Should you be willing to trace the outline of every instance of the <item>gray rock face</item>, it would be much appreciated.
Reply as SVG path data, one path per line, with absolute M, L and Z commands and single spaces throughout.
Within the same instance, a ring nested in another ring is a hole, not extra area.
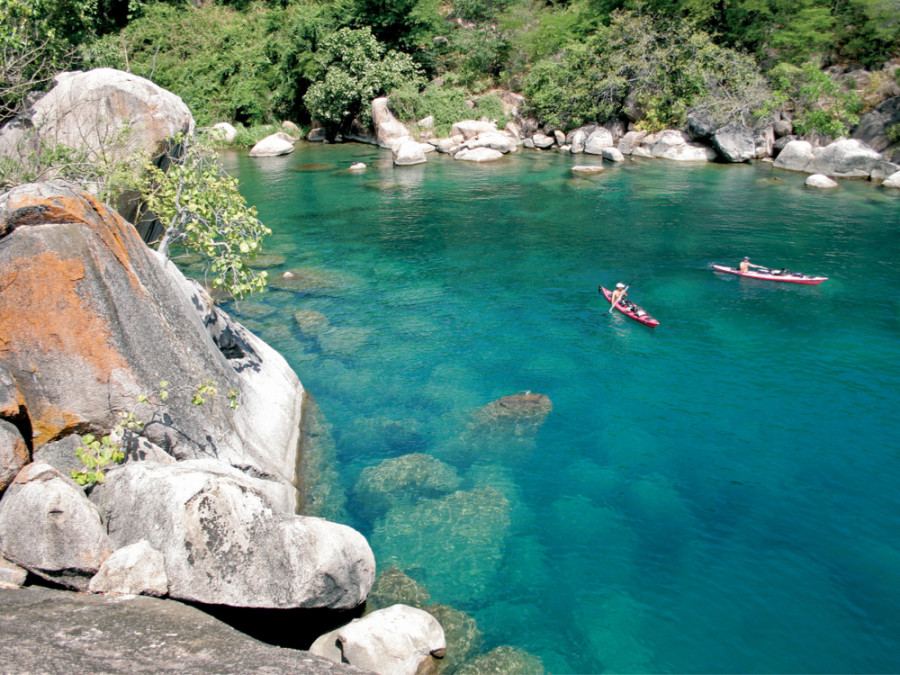
M 0 495 L 4 491 L 23 467 L 30 461 L 28 449 L 18 429 L 6 420 L 0 419 Z
M 547 135 L 543 133 L 535 133 L 531 138 L 534 147 L 541 149 L 546 149 L 552 147 L 556 141 L 555 137 Z
M 403 124 L 398 121 L 389 108 L 389 99 L 385 97 L 380 97 L 373 100 L 371 106 L 372 119 L 376 134 L 377 143 L 380 147 L 393 148 L 397 140 L 410 135 L 408 130 Z
M 482 133 L 497 131 L 496 125 L 490 122 L 474 120 L 463 120 L 452 125 L 450 133 L 450 137 L 461 135 L 464 140 L 469 140 Z
M 422 610 L 399 604 L 371 613 L 317 639 L 310 648 L 311 653 L 373 671 L 382 675 L 421 675 L 435 672 L 439 661 L 446 654 L 446 642 L 442 628 L 433 616 Z
M 470 149 L 483 148 L 488 148 L 493 149 L 505 154 L 517 151 L 518 144 L 513 136 L 504 131 L 490 131 L 488 132 L 483 132 L 465 142 L 463 147 Z
M 237 607 L 324 607 L 346 610 L 362 604 L 374 581 L 375 563 L 370 547 L 361 534 L 348 527 L 316 518 L 288 515 L 273 508 L 263 494 L 264 482 L 212 460 L 193 460 L 169 464 L 135 462 L 109 472 L 106 481 L 92 491 L 91 499 L 103 509 L 111 542 L 118 548 L 145 540 L 164 555 L 170 597 L 210 604 L 225 604 Z
M 596 175 L 604 172 L 605 168 L 601 165 L 576 165 L 569 168 L 572 173 L 583 175 Z
M 877 152 L 883 152 L 895 143 L 888 137 L 887 130 L 896 125 L 900 124 L 900 96 L 896 96 L 886 100 L 861 117 L 859 123 L 852 133 L 852 137 L 865 143 Z
M 0 502 L 0 556 L 44 578 L 78 590 L 86 590 L 89 581 L 112 551 L 111 545 L 97 509 L 74 482 L 47 464 L 32 463 L 20 472 Z
M 0 329 L 9 347 L 0 353 L 0 372 L 7 372 L 15 383 L 12 397 L 27 413 L 36 452 L 44 445 L 90 429 L 101 435 L 117 423 L 117 410 L 133 410 L 147 424 L 143 435 L 177 459 L 208 457 L 269 477 L 270 496 L 291 511 L 296 501 L 293 485 L 304 388 L 281 356 L 215 307 L 207 294 L 144 245 L 133 228 L 95 198 L 61 181 L 20 186 L 0 197 Z M 204 406 L 191 405 L 189 392 L 208 379 L 215 381 L 221 393 L 237 389 L 240 406 L 233 411 L 224 396 L 208 400 Z M 161 378 L 170 381 L 171 397 L 154 405 L 136 404 L 139 394 L 155 397 Z
M 229 145 L 234 141 L 237 135 L 237 131 L 234 126 L 227 122 L 218 122 L 212 128 L 212 134 L 216 139 Z
M 838 139 L 824 148 L 816 149 L 807 141 L 793 140 L 787 143 L 774 162 L 775 167 L 789 170 L 824 174 L 833 178 L 868 178 L 874 174 L 889 175 L 900 169 L 900 166 L 887 161 L 878 153 L 857 139 Z
M 601 155 L 604 149 L 614 146 L 612 134 L 608 130 L 603 127 L 599 127 L 590 134 L 585 141 L 584 152 L 590 154 Z
M 900 188 L 900 171 L 898 171 L 888 177 L 883 183 L 883 187 L 896 188 Z
M 752 130 L 736 122 L 731 122 L 713 132 L 712 141 L 714 146 L 724 160 L 731 163 L 745 162 L 756 157 L 757 152 L 755 136 Z
M 801 171 L 806 171 L 813 158 L 813 149 L 811 144 L 807 141 L 795 139 L 788 142 L 779 153 L 774 162 L 775 167 L 788 170 Z
M 165 570 L 165 562 L 162 554 L 150 546 L 147 541 L 142 540 L 134 544 L 120 548 L 109 556 L 103 563 L 95 576 L 91 579 L 88 587 L 91 592 L 124 595 L 146 595 L 162 597 L 168 593 L 168 582 Z
M 692 143 L 682 132 L 674 130 L 664 130 L 645 137 L 642 141 L 642 146 L 649 150 L 651 156 L 658 158 L 680 161 L 710 161 L 716 158 L 716 153 L 712 148 Z
M 345 664 L 337 663 L 305 652 L 266 645 L 237 631 L 200 610 L 179 602 L 139 596 L 119 597 L 80 594 L 41 588 L 0 590 L 0 648 L 6 673 L 102 673 L 111 675 L 139 673 L 186 673 L 228 675 L 243 675 L 247 673 L 301 673 L 305 675 L 364 675 L 367 671 Z
M 27 578 L 27 570 L 1 557 L 0 558 L 0 589 L 18 588 L 24 584 Z
M 398 166 L 409 166 L 424 163 L 427 161 L 422 145 L 410 137 L 406 137 L 395 141 L 392 147 L 393 163 Z

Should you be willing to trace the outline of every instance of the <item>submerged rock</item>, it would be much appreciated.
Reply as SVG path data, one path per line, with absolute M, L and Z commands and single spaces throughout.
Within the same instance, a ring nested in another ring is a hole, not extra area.
M 340 295 L 359 283 L 358 280 L 347 274 L 326 269 L 311 267 L 297 267 L 275 276 L 270 277 L 269 286 L 276 289 L 304 293 L 309 295 L 322 296 Z
M 527 392 L 525 393 L 503 397 L 484 406 L 473 413 L 472 420 L 473 425 L 478 428 L 517 436 L 532 435 L 538 431 L 552 410 L 552 403 L 546 395 Z
M 444 604 L 434 604 L 423 608 L 439 622 L 444 632 L 447 646 L 446 655 L 439 664 L 438 673 L 456 673 L 462 665 L 476 654 L 480 648 L 483 640 L 483 636 L 474 618 L 463 612 Z
M 366 612 L 385 608 L 395 604 L 403 604 L 422 609 L 429 603 L 431 596 L 427 589 L 397 568 L 392 566 L 385 569 L 378 575 L 366 602 Z
M 809 187 L 824 189 L 829 189 L 838 187 L 838 183 L 827 176 L 823 174 L 812 174 L 805 180 L 805 185 Z
M 510 646 L 500 646 L 487 653 L 476 658 L 462 667 L 457 671 L 458 675 L 484 675 L 488 673 L 495 673 L 499 674 L 514 673 L 518 675 L 542 675 L 546 672 L 540 659 L 524 650 Z
M 362 471 L 354 489 L 357 499 L 372 507 L 388 508 L 398 502 L 414 500 L 421 497 L 432 497 L 454 491 L 459 487 L 461 481 L 454 468 L 429 455 L 418 453 L 414 453 L 386 460 L 375 466 L 368 467 Z
M 596 175 L 604 172 L 605 168 L 601 165 L 578 165 L 570 167 L 570 171 L 573 173 L 583 175 Z
M 493 583 L 501 562 L 510 524 L 509 502 L 501 493 L 490 487 L 457 492 L 439 499 L 425 499 L 413 504 L 397 504 L 376 525 L 371 538 L 374 549 L 379 551 L 379 559 L 402 569 L 422 569 L 423 580 L 431 592 L 451 603 L 471 602 L 483 594 L 488 586 Z

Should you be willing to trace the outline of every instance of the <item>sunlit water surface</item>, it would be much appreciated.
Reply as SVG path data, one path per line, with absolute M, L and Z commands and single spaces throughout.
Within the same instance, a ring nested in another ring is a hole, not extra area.
M 575 177 L 568 168 L 600 159 L 526 151 L 485 166 L 432 155 L 426 165 L 394 168 L 388 152 L 364 145 L 302 145 L 289 157 L 256 159 L 235 152 L 222 158 L 273 233 L 265 247 L 273 283 L 289 268 L 309 277 L 307 286 L 278 285 L 230 310 L 285 356 L 325 413 L 334 439 L 345 520 L 369 537 L 381 570 L 394 563 L 427 588 L 433 601 L 449 604 L 474 618 L 484 636 L 480 651 L 511 644 L 540 658 L 549 673 L 790 673 L 900 672 L 900 249 L 900 194 L 865 182 L 844 182 L 833 192 L 804 188 L 804 176 L 760 166 L 686 165 L 661 161 L 630 161 L 590 178 Z M 546 394 L 553 408 L 535 436 L 480 435 L 470 427 L 473 411 L 501 397 L 524 392 Z M 418 452 L 440 460 L 443 484 L 404 487 L 377 501 L 355 487 L 364 468 Z M 745 254 L 759 262 L 831 277 L 820 287 L 767 283 L 713 273 L 709 263 L 735 264 Z M 596 287 L 632 281 L 630 296 L 662 322 L 655 330 L 608 311 Z M 369 164 L 364 173 L 345 170 L 356 160 Z

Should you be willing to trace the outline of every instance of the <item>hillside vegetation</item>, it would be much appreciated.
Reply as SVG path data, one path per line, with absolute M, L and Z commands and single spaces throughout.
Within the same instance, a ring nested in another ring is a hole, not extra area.
M 434 114 L 438 128 L 459 118 L 466 100 L 502 87 L 526 95 L 530 114 L 546 124 L 565 129 L 589 122 L 628 121 L 648 130 L 683 125 L 689 110 L 701 110 L 715 120 L 738 119 L 748 123 L 758 116 L 782 111 L 790 114 L 799 133 L 837 136 L 848 131 L 866 108 L 876 105 L 897 71 L 884 66 L 900 56 L 900 0 L 576 0 L 553 2 L 537 0 L 241 0 L 203 2 L 128 0 L 0 0 L 2 117 L 8 118 L 30 88 L 43 86 L 58 69 L 111 66 L 144 76 L 181 96 L 203 126 L 225 120 L 249 126 L 285 119 L 306 123 L 315 118 L 335 134 L 348 127 L 352 117 L 365 117 L 369 99 L 389 94 L 405 119 Z M 852 68 L 875 71 L 866 91 L 850 90 L 840 76 Z M 483 97 L 484 110 L 497 106 Z

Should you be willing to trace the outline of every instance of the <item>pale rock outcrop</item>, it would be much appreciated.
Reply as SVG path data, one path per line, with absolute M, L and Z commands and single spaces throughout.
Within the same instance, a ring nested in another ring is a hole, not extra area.
M 590 133 L 588 129 L 581 127 L 568 134 L 566 141 L 570 148 L 570 152 L 573 154 L 582 154 L 585 150 L 585 143 Z
M 552 147 L 556 142 L 555 137 L 538 132 L 533 135 L 530 140 L 532 141 L 534 147 L 541 149 L 546 149 Z
M 249 156 L 254 157 L 263 157 L 280 156 L 292 153 L 294 150 L 294 139 L 282 132 L 278 132 L 264 138 L 255 144 L 249 152 Z
M 454 123 L 451 128 L 450 135 L 451 138 L 458 135 L 462 135 L 465 141 L 473 138 L 482 133 L 497 131 L 497 127 L 494 123 L 490 122 L 475 120 L 464 120 Z
M 166 574 L 164 556 L 144 539 L 134 544 L 123 547 L 112 553 L 103 563 L 97 573 L 90 581 L 88 588 L 91 592 L 124 595 L 148 595 L 163 598 L 168 592 L 168 582 Z
M 607 147 L 602 149 L 601 155 L 605 160 L 616 163 L 625 161 L 625 158 L 623 154 L 618 148 L 614 147 Z
M 895 188 L 900 188 L 900 171 L 897 171 L 888 177 L 882 184 L 884 187 Z
M 393 149 L 398 141 L 410 136 L 409 130 L 402 123 L 398 121 L 389 108 L 389 99 L 385 97 L 380 97 L 373 100 L 371 106 L 371 114 L 376 136 L 377 144 L 381 147 Z
M 26 581 L 28 573 L 27 570 L 9 561 L 4 558 L 0 557 L 0 589 L 9 589 L 21 587 Z
M 517 144 L 522 144 L 522 131 L 521 126 L 517 123 L 513 121 L 508 121 L 504 128 L 504 131 L 514 138 Z
M 676 130 L 665 130 L 646 136 L 641 143 L 650 153 L 652 157 L 677 161 L 712 161 L 717 155 L 712 148 L 689 142 L 685 134 Z
M 324 128 L 320 127 L 314 127 L 307 133 L 306 140 L 310 142 L 325 142 L 327 139 L 327 133 Z
M 214 125 L 210 133 L 213 138 L 228 144 L 232 144 L 237 135 L 237 131 L 234 126 L 227 122 L 219 122 Z
M 757 145 L 753 131 L 740 123 L 733 121 L 714 131 L 711 138 L 713 145 L 723 159 L 728 162 L 733 163 L 747 162 L 757 156 Z
M 813 148 L 811 143 L 807 141 L 795 139 L 788 142 L 779 153 L 775 160 L 773 165 L 777 168 L 796 171 L 806 171 L 813 160 Z
M 588 154 L 601 155 L 604 149 L 614 146 L 613 138 L 610 131 L 603 127 L 599 127 L 590 134 L 585 141 L 584 152 Z
M 443 630 L 435 618 L 423 610 L 398 604 L 371 613 L 317 639 L 310 648 L 311 653 L 328 658 L 338 663 L 345 663 L 370 670 L 381 675 L 424 675 L 436 673 L 439 662 L 446 655 L 446 642 Z
M 823 174 L 812 174 L 805 180 L 805 185 L 809 187 L 825 189 L 829 189 L 838 187 L 838 183 L 827 176 Z
M 464 149 L 457 152 L 453 155 L 454 159 L 479 163 L 484 162 L 497 160 L 503 158 L 503 153 L 491 148 L 483 147 L 472 149 Z
M 89 581 L 113 550 L 98 510 L 75 483 L 47 464 L 31 463 L 20 472 L 0 501 L 0 556 L 43 578 L 77 590 L 86 590 Z
M 499 131 L 490 131 L 488 132 L 483 132 L 465 142 L 462 147 L 470 150 L 478 148 L 490 148 L 505 154 L 512 152 L 516 152 L 518 148 L 518 144 L 514 138 L 505 132 Z
M 370 507 L 386 508 L 399 501 L 408 501 L 414 498 L 439 496 L 451 492 L 459 487 L 461 480 L 454 468 L 431 456 L 421 453 L 411 453 L 400 457 L 387 459 L 375 466 L 367 467 L 361 472 L 354 489 L 357 499 Z
M 417 122 L 417 126 L 422 129 L 428 130 L 432 130 L 434 127 L 434 115 L 430 115 L 422 119 Z
M 756 152 L 755 155 L 756 158 L 771 158 L 774 154 L 775 144 L 776 138 L 773 124 L 769 124 L 759 128 L 755 129 L 753 133 Z
M 70 592 L 38 587 L 29 587 L 0 593 L 0 652 L 3 656 L 3 671 L 20 673 L 100 673 L 111 675 L 206 673 L 237 674 L 372 675 L 369 671 L 334 662 L 297 649 L 287 649 L 266 644 L 243 633 L 195 607 L 176 601 L 144 596 L 111 596 Z
M 284 120 L 281 126 L 282 132 L 286 133 L 294 141 L 301 139 L 303 136 L 302 129 L 295 123 L 288 120 Z
M 900 166 L 887 161 L 878 153 L 859 140 L 841 138 L 822 148 L 814 149 L 808 141 L 794 140 L 788 142 L 775 160 L 774 166 L 782 169 L 812 173 L 820 173 L 835 178 L 867 178 L 873 175 L 890 175 L 898 170 Z
M 392 149 L 392 155 L 393 163 L 398 166 L 410 166 L 427 162 L 423 145 L 408 136 L 407 137 L 395 140 Z
M 297 501 L 294 480 L 304 390 L 295 373 L 278 353 L 216 307 L 207 293 L 143 243 L 134 228 L 95 198 L 63 181 L 20 186 L 0 196 L 0 328 L 7 347 L 0 352 L 0 373 L 7 372 L 15 383 L 11 396 L 26 411 L 35 453 L 47 444 L 88 429 L 104 433 L 118 422 L 116 410 L 133 410 L 146 425 L 141 434 L 177 460 L 208 456 L 264 477 L 270 499 L 291 513 Z M 236 389 L 240 406 L 234 411 L 224 396 L 211 398 L 202 406 L 193 405 L 187 392 L 211 378 L 222 393 Z M 170 382 L 171 397 L 153 404 L 138 404 L 138 395 L 155 396 L 162 378 Z
M 566 141 L 566 135 L 562 130 L 556 129 L 552 134 L 555 140 L 557 145 L 561 147 L 561 146 L 565 145 Z
M 583 175 L 595 175 L 604 172 L 605 168 L 601 165 L 576 165 L 569 168 L 572 173 Z
M 649 134 L 645 131 L 629 131 L 623 135 L 618 144 L 617 147 L 624 155 L 629 155 L 634 153 L 635 149 L 640 147 L 642 142 Z
M 0 495 L 30 460 L 27 446 L 19 430 L 12 423 L 0 418 Z
M 352 609 L 363 602 L 374 581 L 375 561 L 365 537 L 349 527 L 317 518 L 290 515 L 273 507 L 264 494 L 264 482 L 213 460 L 193 460 L 169 464 L 138 461 L 110 471 L 105 482 L 92 491 L 91 500 L 103 510 L 111 542 L 118 548 L 145 540 L 164 555 L 170 598 L 240 607 L 326 607 L 334 609 Z

